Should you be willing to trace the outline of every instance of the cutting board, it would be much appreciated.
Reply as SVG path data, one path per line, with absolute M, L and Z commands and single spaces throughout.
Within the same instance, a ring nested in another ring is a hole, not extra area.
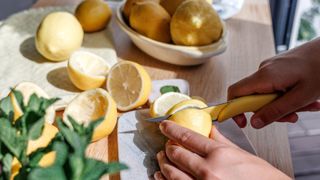
M 68 95 L 73 95 L 79 92 L 79 91 L 71 82 L 68 77 L 66 66 L 67 66 L 67 62 L 52 62 L 47 60 L 38 53 L 35 48 L 35 41 L 34 37 L 38 26 L 44 17 L 51 12 L 58 11 L 64 11 L 73 12 L 75 7 L 50 7 L 46 8 L 33 9 L 21 12 L 10 17 L 0 25 L 0 78 L 0 92 L 2 92 L 9 88 L 14 86 L 18 83 L 24 81 L 28 81 L 36 83 L 48 93 L 52 97 L 60 97 Z M 85 34 L 81 50 L 92 52 L 108 60 L 112 65 L 117 62 L 117 58 L 112 37 L 110 25 L 106 30 L 95 33 Z

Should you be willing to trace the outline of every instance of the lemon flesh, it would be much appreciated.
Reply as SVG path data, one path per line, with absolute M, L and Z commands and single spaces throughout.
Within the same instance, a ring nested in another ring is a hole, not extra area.
M 153 104 L 151 105 L 150 110 L 150 115 L 153 117 L 157 117 L 166 115 L 171 108 L 177 104 L 185 100 L 189 100 L 190 98 L 190 97 L 184 94 L 175 92 L 170 92 L 164 94 L 155 100 Z
M 174 122 L 183 127 L 187 128 L 200 134 L 204 136 L 209 137 L 212 126 L 212 122 L 210 114 L 202 110 L 198 109 L 186 109 L 179 111 L 172 115 L 169 119 L 170 120 Z
M 39 97 L 43 97 L 44 98 L 49 99 L 49 95 L 41 88 L 37 85 L 33 83 L 29 82 L 24 82 L 17 84 L 14 90 L 21 92 L 23 96 L 23 101 L 24 105 L 27 105 L 31 96 L 31 95 L 35 94 Z M 10 93 L 11 102 L 12 102 L 14 110 L 14 120 L 16 120 L 20 117 L 21 117 L 23 113 L 21 108 L 16 99 L 13 93 Z M 55 111 L 54 106 L 50 106 L 46 111 L 45 120 L 48 123 L 52 125 L 55 119 Z
M 82 28 L 80 24 L 76 18 L 72 14 L 65 12 L 55 12 L 48 15 L 44 18 L 39 26 L 36 34 L 35 41 L 36 48 L 40 54 L 49 60 L 54 61 L 61 61 L 66 60 L 70 57 L 71 53 L 78 49 L 81 45 L 83 40 L 84 33 Z
M 152 39 L 158 41 L 168 43 L 171 41 L 170 32 L 170 22 L 171 18 L 168 12 L 160 5 L 159 4 L 152 1 L 144 1 L 146 2 L 141 2 L 136 4 L 132 7 L 129 19 L 130 26 L 139 33 Z
M 100 118 L 104 118 L 102 122 L 94 129 L 94 132 L 92 137 L 92 141 L 96 141 L 104 137 L 109 135 L 114 129 L 116 125 L 117 119 L 117 113 L 116 104 L 108 92 L 102 89 L 98 88 L 99 89 L 94 89 L 86 91 L 80 94 L 74 98 L 66 108 L 63 115 L 63 121 L 70 127 L 72 127 L 70 122 L 68 116 L 72 117 L 77 123 L 87 125 L 92 121 L 96 120 Z
M 140 65 L 136 63 L 128 61 L 121 61 L 112 67 L 109 73 L 107 80 L 107 87 L 108 91 L 115 101 L 116 101 L 118 109 L 122 111 L 127 111 L 141 106 L 145 104 L 148 100 L 151 90 L 152 83 L 149 75 L 144 68 Z
M 220 39 L 222 32 L 222 23 L 217 13 L 210 4 L 205 1 L 201 0 L 186 0 L 179 6 L 172 17 L 170 25 L 170 30 L 172 39 L 175 44 L 179 45 L 194 46 L 198 46 L 207 45 L 212 43 Z
M 81 3 L 80 3 L 76 9 L 75 14 L 75 15 L 79 21 L 83 28 L 85 32 L 95 32 L 104 29 L 110 21 L 110 20 L 112 16 L 112 11 L 108 5 L 108 4 L 101 0 L 86 0 Z
M 87 90 L 96 88 L 100 87 L 105 83 L 107 74 L 108 74 L 111 65 L 110 65 L 102 58 L 92 53 L 82 51 L 78 51 L 74 53 L 73 53 L 70 58 L 68 62 L 67 68 L 69 77 L 72 83 L 78 88 L 82 90 Z

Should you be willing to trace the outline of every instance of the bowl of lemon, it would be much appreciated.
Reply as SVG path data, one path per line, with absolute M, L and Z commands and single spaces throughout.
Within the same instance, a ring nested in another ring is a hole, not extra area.
M 117 22 L 122 30 L 126 33 L 137 47 L 152 57 L 171 64 L 187 66 L 201 64 L 208 61 L 214 56 L 218 55 L 224 52 L 227 48 L 226 41 L 227 30 L 225 24 L 221 19 L 216 11 L 212 7 L 209 0 L 127 0 L 118 7 L 116 16 Z

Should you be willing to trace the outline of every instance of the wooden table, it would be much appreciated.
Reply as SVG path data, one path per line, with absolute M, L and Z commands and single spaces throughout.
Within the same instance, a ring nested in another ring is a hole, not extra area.
M 213 58 L 207 63 L 200 66 L 190 67 L 181 67 L 163 63 L 147 55 L 134 46 L 126 34 L 124 34 L 114 22 L 112 24 L 117 53 L 120 58 L 132 60 L 142 64 L 147 70 L 153 79 L 182 78 L 188 80 L 191 85 L 191 94 L 200 96 L 205 98 L 210 102 L 220 101 L 225 100 L 228 86 L 235 82 L 256 71 L 260 62 L 269 57 L 275 55 L 275 49 L 273 39 L 269 5 L 267 0 L 246 0 L 243 8 L 240 13 L 231 19 L 226 21 L 228 32 L 228 48 L 226 52 L 219 56 Z M 287 133 L 287 128 L 286 124 L 275 124 L 275 123 L 261 130 L 255 130 L 250 127 L 243 129 L 257 151 L 258 156 L 266 160 L 276 167 L 293 178 L 293 171 Z M 91 145 L 88 150 L 89 155 L 108 161 L 117 160 L 118 153 L 117 148 L 117 135 L 115 130 L 109 137 L 101 140 Z M 81 0 L 39 0 L 33 7 L 39 7 L 63 5 L 77 4 Z

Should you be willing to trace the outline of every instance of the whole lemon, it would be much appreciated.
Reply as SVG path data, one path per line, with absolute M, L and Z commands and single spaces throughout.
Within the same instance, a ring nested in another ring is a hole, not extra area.
M 85 32 L 95 32 L 104 29 L 110 21 L 110 20 L 112 16 L 112 11 L 108 5 L 107 3 L 106 3 L 102 0 L 84 0 L 83 2 L 79 4 L 77 8 L 76 7 L 75 15 L 79 21 L 83 28 Z
M 157 3 L 159 3 L 159 0 L 126 0 L 125 4 L 123 8 L 123 13 L 126 18 L 129 19 L 130 13 L 131 13 L 131 9 L 135 3 L 140 2 L 149 1 L 153 1 Z
M 198 109 L 194 109 L 188 108 L 190 109 L 185 109 L 177 112 L 170 117 L 169 120 L 173 121 L 179 125 L 183 127 L 187 128 L 196 132 L 203 135 L 204 136 L 209 137 L 211 130 L 212 126 L 212 122 L 210 114 L 202 110 Z
M 83 40 L 84 33 L 82 28 L 80 24 L 76 18 L 71 14 L 67 12 L 55 12 L 46 16 L 42 21 L 38 28 L 35 39 L 35 43 L 37 51 L 46 58 L 52 61 L 61 61 L 66 60 L 70 57 L 71 53 L 80 48 Z
M 220 39 L 223 30 L 221 21 L 217 13 L 210 4 L 203 0 L 186 0 L 178 7 L 173 16 L 170 24 L 171 36 L 174 43 L 179 45 L 196 46 L 207 45 L 212 43 Z
M 137 3 L 132 7 L 129 19 L 129 24 L 130 22 L 131 27 L 139 33 L 157 41 L 169 43 L 171 41 L 170 32 L 170 20 L 171 18 L 167 11 L 161 6 L 157 3 L 150 1 L 147 1 L 143 2 Z
M 186 0 L 160 0 L 160 5 L 164 7 L 171 16 L 173 15 L 180 4 L 184 1 Z M 212 4 L 212 0 L 205 0 L 209 3 Z

